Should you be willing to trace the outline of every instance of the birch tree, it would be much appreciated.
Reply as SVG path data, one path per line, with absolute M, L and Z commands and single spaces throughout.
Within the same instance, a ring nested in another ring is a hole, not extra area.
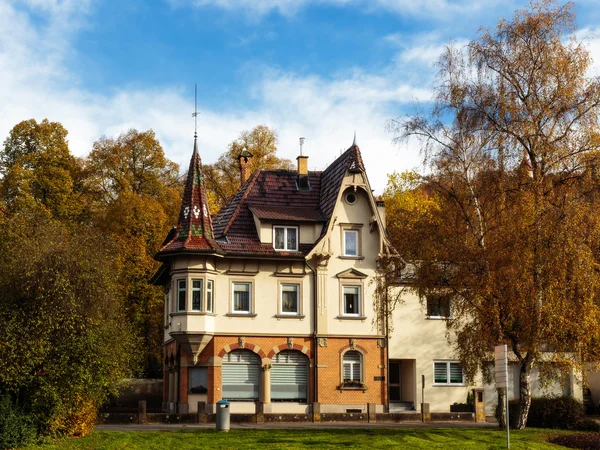
M 434 107 L 431 114 L 390 121 L 400 140 L 413 136 L 422 138 L 424 154 L 433 171 L 427 183 L 440 199 L 440 224 L 431 235 L 420 237 L 436 244 L 423 247 L 416 285 L 421 294 L 442 289 L 452 294 L 453 316 L 448 322 L 455 348 L 470 378 L 490 360 L 494 345 L 507 343 L 519 366 L 519 413 L 516 428 L 525 428 L 531 400 L 531 375 L 534 365 L 570 370 L 581 369 L 584 362 L 599 360 L 595 344 L 600 337 L 599 288 L 599 229 L 596 217 L 598 184 L 597 168 L 599 144 L 598 117 L 600 102 L 600 80 L 586 76 L 591 62 L 587 49 L 573 37 L 574 17 L 572 3 L 560 7 L 553 1 L 542 1 L 516 13 L 511 21 L 501 20 L 494 30 L 484 30 L 463 49 L 450 46 L 442 56 Z

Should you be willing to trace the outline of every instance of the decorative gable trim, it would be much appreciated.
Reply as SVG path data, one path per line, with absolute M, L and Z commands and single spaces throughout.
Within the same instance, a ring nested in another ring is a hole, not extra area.
M 367 278 L 367 275 L 353 268 L 352 268 L 341 272 L 337 274 L 336 275 L 337 278 L 354 279 L 363 279 Z

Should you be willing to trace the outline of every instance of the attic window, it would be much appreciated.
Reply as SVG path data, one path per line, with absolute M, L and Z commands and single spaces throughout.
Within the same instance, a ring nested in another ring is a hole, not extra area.
M 273 226 L 273 241 L 274 249 L 278 251 L 298 251 L 298 227 L 292 226 Z
M 345 200 L 347 204 L 352 205 L 356 203 L 357 199 L 356 194 L 352 192 L 348 192 L 345 196 Z

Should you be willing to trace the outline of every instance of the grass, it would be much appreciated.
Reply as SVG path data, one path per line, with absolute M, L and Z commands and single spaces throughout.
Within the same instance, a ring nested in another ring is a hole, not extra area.
M 132 431 L 128 432 L 106 431 L 96 431 L 86 438 L 55 441 L 51 444 L 43 444 L 26 447 L 31 450 L 72 449 L 99 449 L 122 450 L 143 449 L 147 450 L 171 448 L 182 449 L 259 449 L 263 450 L 307 448 L 322 449 L 335 449 L 358 448 L 381 449 L 401 448 L 410 449 L 506 449 L 506 435 L 501 431 L 493 429 L 463 429 L 455 428 L 417 429 L 403 428 L 398 429 L 233 429 L 228 433 L 207 429 L 168 431 Z M 560 433 L 552 430 L 527 429 L 520 431 L 511 431 L 511 449 L 556 449 L 565 448 L 546 442 L 546 437 Z

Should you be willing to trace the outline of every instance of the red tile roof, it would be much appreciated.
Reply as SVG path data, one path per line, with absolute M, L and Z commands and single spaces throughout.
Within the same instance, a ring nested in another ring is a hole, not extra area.
M 273 257 L 304 257 L 316 244 L 300 244 L 297 252 L 288 252 L 276 251 L 271 244 L 261 243 L 257 233 L 253 216 L 253 212 L 261 219 L 291 222 L 322 222 L 324 225 L 321 237 L 326 233 L 341 186 L 342 181 L 347 171 L 364 171 L 364 167 L 358 146 L 353 145 L 322 172 L 308 172 L 309 189 L 298 189 L 298 172 L 278 170 L 274 171 L 264 170 L 256 171 L 229 202 L 215 217 L 212 224 L 206 203 L 200 160 L 195 147 L 192 159 L 177 230 L 162 248 L 157 256 L 167 253 L 185 251 L 218 252 L 228 254 Z M 196 215 L 198 211 L 194 206 L 200 207 L 200 214 Z
M 283 206 L 268 206 L 256 205 L 254 206 L 249 206 L 250 211 L 258 218 L 264 220 L 274 220 L 300 222 L 325 222 L 318 210 L 313 207 Z
M 190 162 L 177 228 L 169 234 L 157 256 L 167 253 L 186 251 L 215 253 L 222 252 L 215 240 L 204 184 L 201 159 L 198 153 L 196 139 L 195 137 L 193 154 Z

